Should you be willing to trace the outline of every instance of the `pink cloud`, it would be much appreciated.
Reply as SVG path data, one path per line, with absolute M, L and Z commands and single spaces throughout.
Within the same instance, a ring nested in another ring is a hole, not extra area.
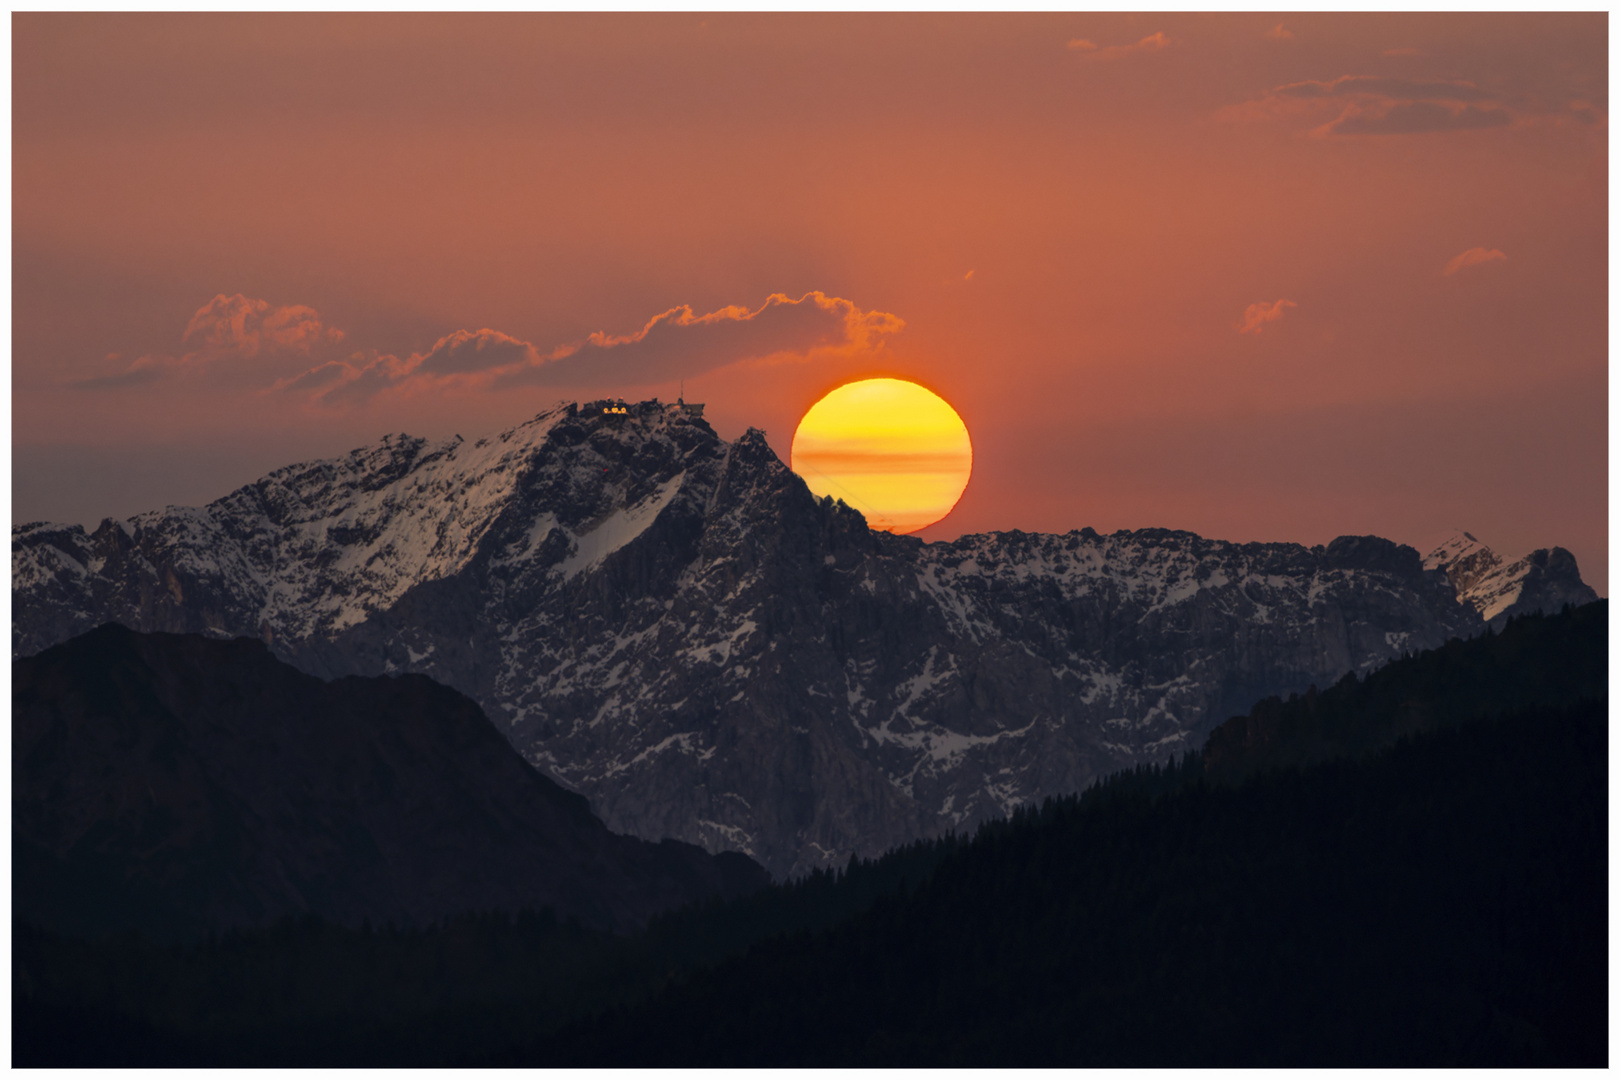
M 773 294 L 756 310 L 733 305 L 699 317 L 685 304 L 653 317 L 641 330 L 621 337 L 597 331 L 578 347 L 561 350 L 498 376 L 493 385 L 572 384 L 610 379 L 634 385 L 694 375 L 744 360 L 761 360 L 784 355 L 806 357 L 815 350 L 866 351 L 880 347 L 884 338 L 901 330 L 905 322 L 892 314 L 861 310 L 850 301 L 813 291 L 795 300 L 783 294 Z
M 1249 305 L 1245 311 L 1242 323 L 1236 327 L 1238 332 L 1260 334 L 1265 324 L 1279 320 L 1283 317 L 1286 309 L 1295 308 L 1299 306 L 1294 302 L 1283 298 L 1271 303 L 1260 302 Z
M 414 371 L 432 375 L 451 375 L 482 372 L 524 364 L 538 363 L 540 358 L 533 344 L 484 327 L 477 331 L 462 330 L 443 338 L 413 367 Z
M 273 307 L 265 300 L 248 298 L 239 293 L 229 297 L 219 294 L 195 313 L 182 338 L 183 343 L 195 343 L 200 349 L 215 352 L 231 352 L 246 356 L 256 356 L 261 349 L 272 350 L 288 349 L 308 352 L 311 346 L 326 337 L 326 330 L 314 309 L 301 305 Z M 340 341 L 341 332 L 334 331 Z
M 153 382 L 174 375 L 228 375 L 239 380 L 254 380 L 307 363 L 316 353 L 343 340 L 343 331 L 324 324 L 315 309 L 302 305 L 276 306 L 265 300 L 220 293 L 194 313 L 180 340 L 188 349 L 180 354 L 150 353 L 139 356 L 121 372 L 80 380 L 75 385 L 86 388 L 115 388 Z
M 1265 33 L 1264 37 L 1274 40 L 1290 40 L 1296 36 L 1285 28 L 1283 23 L 1279 23 L 1274 27 Z
M 1459 80 L 1418 80 L 1379 76 L 1348 75 L 1327 81 L 1310 80 L 1279 86 L 1269 92 L 1270 96 L 1317 97 L 1372 96 L 1394 100 L 1455 101 L 1462 102 L 1491 100 L 1491 96 L 1470 82 Z
M 1348 75 L 1329 80 L 1308 80 L 1277 86 L 1258 99 L 1220 110 L 1219 116 L 1229 119 L 1271 119 L 1299 117 L 1316 123 L 1309 134 L 1321 138 L 1366 135 L 1407 135 L 1504 127 L 1514 123 L 1518 116 L 1494 95 L 1467 81 L 1404 78 L 1366 75 Z
M 384 391 L 412 392 L 448 385 L 496 391 L 531 385 L 582 385 L 612 382 L 633 386 L 678 380 L 744 361 L 807 359 L 824 349 L 846 354 L 880 349 L 886 338 L 902 329 L 905 321 L 889 313 L 862 310 L 851 302 L 815 291 L 796 299 L 774 293 L 757 310 L 733 305 L 700 316 L 685 304 L 656 315 L 635 332 L 621 335 L 598 332 L 581 341 L 542 351 L 532 343 L 489 329 L 456 332 L 441 339 L 428 352 L 401 359 L 392 355 L 355 356 L 319 365 L 274 385 L 273 389 L 301 393 L 327 405 L 368 398 Z
M 1591 101 L 1586 99 L 1574 99 L 1569 102 L 1567 107 L 1570 113 L 1580 122 L 1586 124 L 1596 124 L 1603 118 L 1599 108 Z
M 906 324 L 899 317 L 885 312 L 863 310 L 850 301 L 815 291 L 796 298 L 774 293 L 755 309 L 732 305 L 701 315 L 685 304 L 656 315 L 636 331 L 624 334 L 594 333 L 585 339 L 543 350 L 528 341 L 489 328 L 456 331 L 439 339 L 428 351 L 403 357 L 367 349 L 334 356 L 344 333 L 323 323 L 315 309 L 300 305 L 277 306 L 241 295 L 218 295 L 194 313 L 181 339 L 189 350 L 179 355 L 144 354 L 113 373 L 77 382 L 80 387 L 116 390 L 174 377 L 207 378 L 265 392 L 284 392 L 329 405 L 364 400 L 385 392 L 410 394 L 452 386 L 491 392 L 532 385 L 581 385 L 608 383 L 636 386 L 678 380 L 737 363 L 812 359 L 816 355 L 875 352 Z
M 1500 249 L 1486 249 L 1482 247 L 1474 247 L 1459 254 L 1449 260 L 1443 272 L 1443 276 L 1450 276 L 1465 268 L 1489 262 L 1506 260 L 1507 256 Z
M 1087 39 L 1072 39 L 1067 46 L 1081 52 L 1087 60 L 1100 60 L 1107 61 L 1116 60 L 1140 52 L 1153 52 L 1163 49 L 1171 42 L 1161 30 L 1130 44 L 1113 46 L 1102 48 Z

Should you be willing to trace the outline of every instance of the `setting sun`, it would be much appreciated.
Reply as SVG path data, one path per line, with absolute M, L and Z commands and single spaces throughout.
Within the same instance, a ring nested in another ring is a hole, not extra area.
M 914 383 L 888 377 L 848 383 L 827 394 L 808 410 L 798 425 L 791 451 L 792 467 L 816 495 L 837 497 L 864 514 L 871 528 L 898 533 L 911 533 L 943 519 L 960 499 L 972 470 L 972 446 L 965 423 L 945 399 Z

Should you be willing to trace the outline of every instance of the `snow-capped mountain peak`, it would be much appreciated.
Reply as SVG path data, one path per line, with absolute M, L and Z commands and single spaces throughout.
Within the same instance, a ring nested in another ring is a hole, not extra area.
M 1474 609 L 1486 623 L 1498 628 L 1512 615 L 1537 611 L 1556 610 L 1566 603 L 1581 604 L 1597 599 L 1595 591 L 1581 581 L 1574 556 L 1563 548 L 1539 549 L 1517 559 L 1505 559 L 1471 534 L 1460 530 L 1434 548 L 1424 559 L 1424 568 L 1444 571 L 1461 601 Z
M 1165 529 L 1053 535 L 1004 531 L 933 543 L 871 531 L 856 510 L 814 497 L 753 429 L 729 443 L 680 405 L 601 403 L 561 406 L 507 431 L 472 442 L 391 436 L 342 458 L 289 466 L 202 508 L 170 508 L 95 529 L 35 524 L 13 530 L 14 655 L 30 654 L 108 620 L 143 629 L 262 637 L 283 658 L 321 676 L 422 672 L 473 697 L 535 766 L 586 796 L 610 827 L 653 840 L 668 836 L 751 854 L 779 876 L 871 854 L 1079 788 L 1109 771 L 1197 747 L 1205 731 L 1264 696 L 1307 688 L 1482 628 L 1481 582 L 1504 596 L 1513 571 L 1467 534 L 1429 556 L 1376 537 L 1342 537 L 1325 546 L 1229 543 Z M 1584 589 L 1566 551 L 1528 555 L 1508 611 Z

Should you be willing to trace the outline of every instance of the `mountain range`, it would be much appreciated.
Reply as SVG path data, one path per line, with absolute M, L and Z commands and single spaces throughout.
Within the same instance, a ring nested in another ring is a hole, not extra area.
M 1214 725 L 1265 697 L 1326 685 L 1520 614 L 1595 599 L 1566 550 L 1552 547 L 1508 563 L 1465 534 L 1429 554 L 1373 536 L 1343 536 L 1326 545 L 1225 542 L 1165 529 L 1053 535 L 1007 531 L 932 543 L 870 530 L 858 511 L 812 494 L 754 428 L 728 444 L 693 410 L 649 401 L 607 413 L 608 403 L 564 404 L 489 438 L 435 442 L 396 434 L 341 458 L 287 466 L 204 507 L 170 507 L 95 528 L 32 523 L 13 528 L 13 656 L 27 656 L 108 621 L 143 631 L 258 638 L 278 657 L 320 678 L 420 673 L 468 695 L 536 769 L 583 796 L 613 831 L 747 853 L 780 878 L 976 825 L 1119 770 L 1199 746 Z

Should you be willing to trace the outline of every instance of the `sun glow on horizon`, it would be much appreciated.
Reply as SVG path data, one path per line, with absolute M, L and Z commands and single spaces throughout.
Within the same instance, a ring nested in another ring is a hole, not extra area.
M 904 534 L 917 531 L 946 517 L 961 497 L 972 471 L 972 447 L 967 428 L 955 410 L 942 398 L 916 383 L 890 378 L 875 378 L 844 384 L 823 397 L 804 414 L 793 439 L 791 465 L 817 497 L 831 496 L 864 513 L 871 528 Z

